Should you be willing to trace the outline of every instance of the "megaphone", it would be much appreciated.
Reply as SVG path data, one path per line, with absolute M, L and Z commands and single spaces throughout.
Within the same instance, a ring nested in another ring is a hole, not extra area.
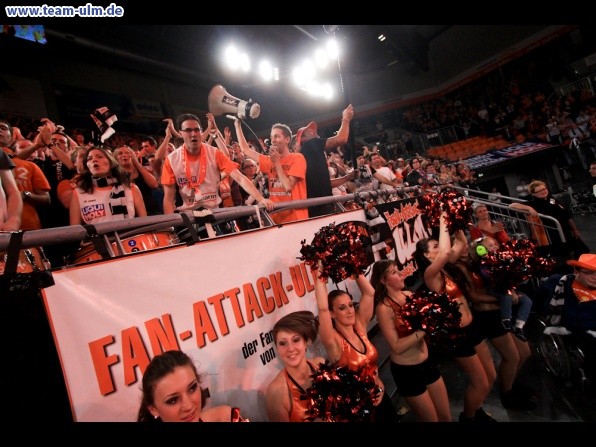
M 260 113 L 260 105 L 251 101 L 253 100 L 245 101 L 230 95 L 222 85 L 218 84 L 212 88 L 208 96 L 208 104 L 209 110 L 213 115 L 217 116 L 229 113 L 237 115 L 239 118 L 243 119 L 247 116 L 254 119 L 258 117 Z

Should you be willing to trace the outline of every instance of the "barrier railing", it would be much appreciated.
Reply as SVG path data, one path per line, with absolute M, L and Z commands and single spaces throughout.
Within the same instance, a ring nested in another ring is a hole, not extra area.
M 566 239 L 559 221 L 551 216 L 538 213 L 536 217 L 530 215 L 530 213 L 520 210 L 513 209 L 509 205 L 514 202 L 521 203 L 526 203 L 527 201 L 517 198 L 508 196 L 500 195 L 499 199 L 507 203 L 493 201 L 487 198 L 493 194 L 482 191 L 454 186 L 453 189 L 463 194 L 473 203 L 479 203 L 486 205 L 492 220 L 501 220 L 504 225 L 506 230 L 514 239 L 529 238 L 536 240 L 541 245 L 549 245 L 552 243 L 549 230 L 556 231 L 561 239 L 561 242 L 565 243 Z
M 14 238 L 19 239 L 17 249 L 81 241 L 93 235 L 103 236 L 113 233 L 118 237 L 125 237 L 135 234 L 184 226 L 191 222 L 198 226 L 200 231 L 202 225 L 218 224 L 247 216 L 258 216 L 262 227 L 274 225 L 268 213 L 263 206 L 249 206 L 251 205 L 203 210 L 187 210 L 172 214 L 140 217 L 118 221 L 99 223 L 91 226 L 87 225 L 76 225 L 36 230 L 11 232 L 0 232 L 0 251 L 6 251 Z M 341 205 L 346 202 L 359 202 L 369 199 L 388 198 L 394 195 L 401 195 L 418 191 L 419 187 L 405 187 L 379 191 L 374 191 L 293 201 L 276 205 L 271 214 L 279 211 L 333 203 Z M 9 265 L 11 253 L 9 251 L 7 261 Z M 340 206 L 337 211 L 346 210 Z

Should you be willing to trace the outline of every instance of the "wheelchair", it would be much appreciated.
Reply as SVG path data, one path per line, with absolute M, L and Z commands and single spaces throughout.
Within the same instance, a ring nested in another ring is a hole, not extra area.
M 596 356 L 596 352 L 586 353 L 585 344 L 581 342 L 579 335 L 570 331 L 563 326 L 547 326 L 547 317 L 534 314 L 531 322 L 530 339 L 531 345 L 534 351 L 542 361 L 544 368 L 556 379 L 568 387 L 572 387 L 584 395 L 593 394 L 596 383 L 596 378 L 586 368 L 586 355 Z

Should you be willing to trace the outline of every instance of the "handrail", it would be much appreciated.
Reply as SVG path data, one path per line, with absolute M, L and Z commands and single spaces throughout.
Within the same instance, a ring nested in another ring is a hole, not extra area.
M 152 230 L 166 229 L 171 227 L 184 225 L 183 213 L 191 220 L 205 218 L 205 212 L 196 210 L 185 210 L 177 213 L 134 218 L 117 221 L 99 223 L 92 226 L 99 235 L 121 231 L 129 231 L 143 229 L 147 231 Z M 26 248 L 44 245 L 52 245 L 83 240 L 88 234 L 87 228 L 82 224 L 44 229 L 10 232 L 0 232 L 0 251 L 6 251 L 13 234 L 24 233 L 20 248 Z M 271 214 L 279 211 L 333 203 L 343 203 L 349 201 L 359 201 L 371 198 L 388 197 L 393 194 L 401 194 L 418 191 L 419 187 L 397 187 L 387 190 L 373 191 L 292 201 L 277 204 Z M 212 216 L 216 224 L 246 216 L 256 215 L 256 209 L 263 213 L 267 213 L 263 205 L 256 206 L 249 205 L 206 210 L 207 216 Z
M 488 200 L 482 199 L 478 197 L 474 197 L 474 195 L 490 195 L 492 194 L 483 191 L 465 188 L 457 186 L 453 186 L 452 188 L 466 196 L 467 200 L 485 205 L 491 210 L 493 214 L 496 214 L 495 209 L 503 211 L 502 213 L 497 213 L 503 216 L 512 217 L 514 214 L 516 219 L 521 220 L 518 214 L 529 215 L 531 214 L 527 211 L 510 208 L 509 204 L 504 204 Z M 538 213 L 537 215 L 543 223 L 543 227 L 557 230 L 562 243 L 567 242 L 560 222 L 554 217 Z M 500 198 L 511 202 L 526 203 L 528 202 L 525 200 L 508 196 L 500 195 Z M 525 219 L 523 221 L 529 225 L 538 225 Z M 553 226 L 544 225 L 544 221 L 552 222 Z
M 255 215 L 259 212 L 266 216 L 268 222 L 267 226 L 273 225 L 269 214 L 262 205 L 256 206 L 249 205 L 208 210 L 187 210 L 171 214 L 140 217 L 118 221 L 99 223 L 93 226 L 95 232 L 100 235 L 125 231 L 134 234 L 184 226 L 186 218 L 196 223 L 210 218 L 215 224 L 247 216 Z M 26 248 L 80 241 L 89 236 L 88 227 L 81 225 L 73 225 L 46 229 L 10 232 L 0 232 L 0 251 L 6 251 L 9 246 L 12 236 L 23 232 L 20 248 Z M 367 199 L 388 198 L 396 194 L 402 195 L 419 191 L 419 187 L 398 187 L 387 190 L 381 190 L 292 201 L 277 204 L 271 214 L 279 211 L 335 203 L 339 204 L 351 201 L 359 203 Z M 530 227 L 538 225 L 520 216 L 530 214 L 522 210 L 514 210 L 507 204 L 496 203 L 482 197 L 490 194 L 483 191 L 451 186 L 455 190 L 465 195 L 470 201 L 481 203 L 487 206 L 493 215 L 497 215 L 507 218 L 513 218 Z M 562 242 L 566 242 L 565 235 L 558 220 L 553 217 L 538 213 L 544 228 L 556 229 Z M 499 196 L 510 203 L 515 202 L 523 203 L 526 201 L 517 198 L 506 196 Z

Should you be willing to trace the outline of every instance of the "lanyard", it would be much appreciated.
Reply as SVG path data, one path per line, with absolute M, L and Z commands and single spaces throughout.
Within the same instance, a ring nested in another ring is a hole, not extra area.
M 192 181 L 191 170 L 191 164 L 188 159 L 187 154 L 187 149 L 185 145 L 183 145 L 183 151 L 182 155 L 183 159 L 183 163 L 187 180 L 189 188 L 193 191 L 193 196 L 195 190 L 200 192 L 199 185 L 204 182 L 206 175 L 206 153 L 205 149 L 201 145 L 198 162 L 199 162 L 199 169 L 198 176 L 195 176 L 195 181 Z

